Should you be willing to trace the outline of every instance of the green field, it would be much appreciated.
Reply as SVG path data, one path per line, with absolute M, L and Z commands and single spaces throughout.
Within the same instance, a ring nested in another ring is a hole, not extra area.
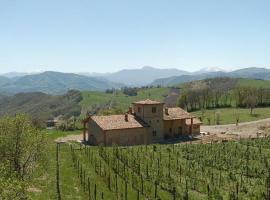
M 250 115 L 250 109 L 244 108 L 227 108 L 208 110 L 192 112 L 195 116 L 200 117 L 201 117 L 204 124 L 207 125 L 209 124 L 208 119 L 209 117 L 210 119 L 210 125 L 215 125 L 217 120 L 217 115 L 219 115 L 220 119 L 220 123 L 218 124 L 232 124 L 236 123 L 236 119 L 238 115 L 239 117 L 239 122 L 245 122 L 268 118 L 270 117 L 270 108 L 268 107 L 266 108 L 255 108 L 253 111 L 253 115 Z
M 244 87 L 249 87 L 264 88 L 270 88 L 270 81 L 268 80 L 261 80 L 249 79 L 239 78 L 237 82 L 237 86 Z
M 118 112 L 123 112 L 127 111 L 132 102 L 140 100 L 149 99 L 160 101 L 164 101 L 164 100 L 170 90 L 167 88 L 149 88 L 147 89 L 143 89 L 139 90 L 137 96 L 128 96 L 124 94 L 120 91 L 117 91 L 116 94 L 111 94 L 100 92 L 90 92 L 92 91 L 83 92 L 83 99 L 80 104 L 81 104 L 82 108 L 82 116 L 85 115 L 86 111 L 92 109 L 94 105 L 97 106 L 103 107 L 103 110 L 113 110 L 112 112 L 116 110 L 118 110 Z
M 270 175 L 268 170 L 270 161 L 270 138 L 263 138 L 252 140 L 243 140 L 236 142 L 200 144 L 158 145 L 136 146 L 128 148 L 120 147 L 96 147 L 82 146 L 77 143 L 69 144 L 60 144 L 59 157 L 59 173 L 60 193 L 61 199 L 89 199 L 89 194 L 92 199 L 126 199 L 130 200 L 143 199 L 162 199 L 166 200 L 183 199 L 268 199 L 267 191 L 270 187 Z M 48 134 L 48 162 L 45 169 L 41 168 L 37 170 L 37 174 L 42 175 L 37 177 L 30 187 L 35 188 L 35 192 L 30 192 L 32 199 L 57 199 L 56 180 L 56 145 L 54 142 L 55 137 L 66 135 L 71 133 L 52 132 Z

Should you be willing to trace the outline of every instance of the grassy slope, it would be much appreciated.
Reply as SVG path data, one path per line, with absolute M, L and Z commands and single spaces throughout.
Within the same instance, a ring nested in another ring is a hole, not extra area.
M 63 95 L 59 95 L 55 96 L 42 93 L 38 92 L 28 93 L 20 93 L 13 96 L 8 97 L 0 99 L 0 116 L 10 114 L 8 115 L 13 115 L 17 113 L 26 113 L 35 118 L 45 120 L 49 118 L 55 117 L 61 114 L 67 117 L 80 114 L 80 107 L 78 104 L 82 98 L 80 91 L 70 91 Z
M 63 137 L 72 134 L 80 134 L 80 131 L 72 132 L 50 131 L 44 131 L 48 136 L 47 145 L 48 143 L 47 154 L 47 162 L 45 163 L 45 167 L 40 166 L 35 172 L 36 177 L 34 181 L 30 184 L 30 188 L 35 190 L 29 193 L 31 199 L 43 200 L 52 199 L 57 199 L 56 188 L 56 144 L 54 140 L 59 137 Z M 72 159 L 70 147 L 66 144 L 61 144 L 59 157 L 60 163 L 60 190 L 62 199 L 88 199 L 87 192 L 84 192 L 83 186 L 80 183 L 80 179 L 78 176 L 77 170 L 74 167 Z M 97 186 L 97 199 L 101 199 L 101 193 L 103 193 L 105 199 L 117 199 L 116 194 L 110 191 L 102 178 L 98 175 L 96 173 L 93 165 L 89 166 L 90 161 L 86 159 L 86 155 L 83 154 L 84 150 L 82 149 L 80 152 L 80 146 L 75 144 L 73 146 L 78 150 L 74 150 L 80 155 L 84 169 L 87 169 L 86 174 L 87 177 L 90 177 L 91 190 L 92 196 L 94 192 L 94 184 L 98 185 Z M 136 199 L 137 192 L 136 194 L 129 184 L 128 189 L 129 197 L 132 197 L 132 199 Z M 123 194 L 124 188 L 124 183 L 119 177 L 119 195 Z M 90 149 L 97 154 L 99 148 L 93 147 Z M 120 197 L 118 195 L 118 200 Z
M 240 172 L 245 163 L 246 142 L 242 141 L 237 144 L 233 143 L 222 144 L 204 145 L 195 144 L 197 145 L 155 145 L 158 152 L 154 152 L 151 145 L 147 148 L 138 146 L 134 147 L 138 159 L 134 161 L 141 163 L 141 171 L 145 171 L 146 163 L 150 163 L 151 155 L 155 154 L 154 157 L 157 158 L 160 156 L 159 151 L 163 153 L 161 167 L 163 173 L 168 174 L 168 152 L 172 152 L 171 169 L 172 177 L 179 177 L 178 166 L 178 158 L 181 167 L 184 173 L 182 174 L 183 178 L 192 176 L 195 170 L 198 174 L 194 177 L 198 177 L 196 185 L 200 192 L 196 192 L 195 190 L 191 190 L 191 186 L 189 186 L 189 193 L 190 199 L 207 199 L 206 182 L 211 182 L 211 177 L 209 172 L 214 171 L 216 178 L 210 184 L 211 188 L 218 184 L 219 177 L 223 176 L 220 191 L 225 198 L 231 190 L 230 187 L 236 183 L 228 179 L 229 175 L 228 170 L 235 174 Z M 80 132 L 74 133 L 50 132 L 48 135 L 48 151 L 47 155 L 49 159 L 45 169 L 41 169 L 37 170 L 42 176 L 34 181 L 31 187 L 42 191 L 31 193 L 32 199 L 56 199 L 56 187 L 55 174 L 56 170 L 55 153 L 55 145 L 54 140 L 58 137 L 70 134 L 76 134 Z M 77 172 L 73 167 L 70 148 L 67 144 L 61 144 L 60 159 L 60 187 L 62 199 L 88 199 L 86 194 L 80 184 Z M 91 177 L 93 183 L 97 184 L 98 191 L 96 191 L 100 200 L 101 191 L 104 192 L 104 199 L 117 199 L 115 192 L 109 191 L 104 181 L 95 172 L 93 166 L 85 167 L 90 162 L 84 154 L 84 150 L 80 151 L 78 145 L 73 145 L 77 148 L 76 152 L 85 165 L 84 169 L 86 169 L 87 177 Z M 255 195 L 263 192 L 264 187 L 264 181 L 260 182 L 255 178 L 250 178 L 251 182 L 247 180 L 243 183 L 248 191 L 240 190 L 240 199 L 245 199 L 253 197 L 252 199 L 257 199 Z M 263 162 L 263 158 L 269 160 L 268 156 L 266 157 L 269 146 L 269 140 L 265 139 L 259 144 L 254 141 L 249 141 L 254 145 L 266 145 L 263 153 L 259 153 L 259 148 L 252 147 L 251 154 L 251 158 L 252 166 L 257 166 L 259 170 L 264 168 Z M 220 164 L 227 169 L 220 172 L 215 166 L 212 170 L 208 160 L 213 160 L 215 164 Z M 171 195 L 159 189 L 158 194 L 164 199 L 172 199 Z M 128 184 L 129 195 L 129 199 L 136 199 L 136 194 Z M 182 183 L 177 185 L 178 189 L 178 194 L 182 194 L 185 185 L 185 181 L 180 182 Z M 227 152 L 230 157 L 234 153 L 233 163 L 225 155 L 219 152 L 223 151 Z M 187 154 L 191 156 L 190 159 L 199 165 L 192 165 L 186 160 Z M 119 191 L 124 192 L 124 186 L 119 177 Z M 226 168 L 228 162 L 238 168 Z M 128 156 L 134 153 L 128 149 L 124 149 Z M 156 170 L 157 166 L 153 165 L 149 170 Z M 91 151 L 97 151 L 97 148 L 90 147 Z M 205 170 L 198 173 L 203 165 Z M 253 173 L 257 170 L 251 167 L 250 169 Z M 240 176 L 236 176 L 236 180 L 240 182 Z M 129 156 L 130 161 L 135 158 Z M 148 162 L 141 160 L 145 158 Z M 106 151 L 111 151 L 109 147 Z M 139 199 L 145 199 L 143 196 Z M 185 148 L 189 148 L 188 152 Z M 163 182 L 167 180 L 161 179 Z M 179 178 L 174 180 L 179 180 Z
M 35 192 L 29 193 L 33 199 L 45 200 L 50 199 L 57 199 L 56 192 L 56 158 L 56 145 L 54 141 L 56 138 L 66 136 L 70 134 L 80 134 L 82 131 L 72 132 L 67 132 L 49 131 L 48 133 L 47 150 L 46 148 L 47 154 L 47 158 L 46 163 L 44 168 L 40 166 L 35 172 L 37 177 L 33 182 L 30 187 L 36 188 L 42 192 Z M 61 199 L 84 199 L 80 193 L 82 192 L 79 187 L 77 189 L 78 182 L 76 174 L 73 173 L 72 162 L 71 158 L 69 154 L 65 153 L 66 152 L 64 149 L 60 155 L 60 176 L 62 180 L 60 182 L 61 186 L 61 190 L 65 190 L 65 195 Z
M 99 92 L 93 92 L 89 91 L 87 92 L 83 92 L 83 99 L 81 103 L 82 109 L 82 115 L 85 115 L 86 110 L 90 110 L 93 105 L 95 104 L 99 106 L 102 106 L 108 104 L 112 101 L 112 103 L 116 109 L 121 109 L 124 113 L 128 108 L 132 102 L 139 100 L 147 99 L 148 98 L 154 100 L 163 101 L 166 96 L 168 93 L 169 89 L 167 88 L 150 88 L 148 89 L 143 89 L 139 91 L 137 96 L 128 96 L 122 93 L 123 92 L 119 92 L 118 91 L 116 95 Z
M 238 79 L 237 84 L 237 86 L 250 87 L 265 88 L 270 88 L 270 81 L 268 80 L 260 80 L 248 79 L 244 79 L 240 78 L 242 79 Z

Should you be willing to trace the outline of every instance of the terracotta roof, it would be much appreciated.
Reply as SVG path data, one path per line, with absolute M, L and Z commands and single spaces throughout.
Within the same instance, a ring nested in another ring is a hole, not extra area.
M 122 115 L 118 115 L 100 116 L 92 116 L 91 119 L 103 130 L 125 129 L 134 128 L 139 128 L 148 127 L 148 126 L 145 122 L 141 121 L 138 119 L 133 115 L 128 114 L 128 121 L 125 120 L 125 116 L 123 113 Z
M 157 101 L 155 101 L 148 99 L 140 101 L 139 101 L 132 103 L 135 104 L 144 104 L 148 105 L 157 104 L 164 104 L 164 103 Z
M 168 113 L 167 115 L 164 108 L 164 110 L 163 114 L 164 112 L 163 119 L 166 120 L 182 119 L 184 119 L 194 117 L 194 116 L 182 109 L 183 108 L 177 107 L 173 107 L 175 108 L 165 108 L 167 109 L 168 109 Z
M 197 118 L 193 118 L 193 124 L 202 124 L 202 122 Z M 185 122 L 186 125 L 191 125 L 191 119 L 186 119 Z

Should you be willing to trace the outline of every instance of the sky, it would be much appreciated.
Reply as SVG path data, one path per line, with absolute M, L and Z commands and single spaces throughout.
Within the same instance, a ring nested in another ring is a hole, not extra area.
M 270 0 L 264 0 L 174 0 L 98 0 L 94 1 L 90 0 L 0 0 L 0 73 L 13 71 L 24 72 L 36 72 L 49 70 L 67 72 L 114 72 L 122 69 L 137 68 L 144 66 L 151 66 L 161 68 L 176 68 L 191 71 L 195 71 L 202 68 L 217 67 L 227 70 L 249 67 L 270 67 Z

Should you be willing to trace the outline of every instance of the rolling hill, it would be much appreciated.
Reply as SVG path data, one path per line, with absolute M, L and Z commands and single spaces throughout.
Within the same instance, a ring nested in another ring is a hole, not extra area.
M 208 78 L 222 77 L 226 76 L 226 73 L 224 72 L 209 72 L 209 73 L 193 75 L 189 75 L 173 76 L 168 78 L 158 79 L 151 83 L 151 85 L 158 86 L 156 85 L 165 86 L 171 86 L 183 83 L 199 80 L 202 80 Z
M 43 92 L 49 94 L 63 94 L 69 90 L 74 89 L 82 91 L 86 90 L 89 91 L 104 91 L 110 88 L 120 88 L 121 84 L 114 83 L 110 81 L 99 78 L 94 77 L 90 77 L 69 73 L 64 73 L 48 71 L 49 72 L 42 72 L 44 73 L 23 76 L 19 78 L 13 79 L 5 84 L 0 85 L 0 92 L 12 93 L 13 94 L 24 92 Z
M 12 81 L 8 78 L 3 76 L 0 76 L 0 87 L 7 84 L 11 82 Z
M 173 76 L 168 78 L 157 79 L 150 84 L 152 85 L 171 86 L 187 82 L 198 80 L 202 80 L 208 78 L 223 77 L 240 78 L 259 79 L 266 80 L 270 80 L 270 69 L 262 68 L 258 68 L 252 67 L 254 68 L 248 68 L 237 70 L 230 72 L 225 72 L 221 71 L 204 73 L 200 74 L 195 73 L 190 75 Z
M 82 99 L 81 92 L 72 90 L 63 95 L 57 95 L 55 96 L 39 92 L 27 93 L 20 93 L 13 96 L 5 97 L 0 99 L 0 116 L 7 115 L 14 115 L 20 113 L 26 113 L 35 118 L 44 120 L 61 115 L 66 116 L 64 117 L 76 116 L 80 115 L 81 107 L 79 103 Z
M 16 78 L 21 77 L 26 75 L 30 75 L 30 74 L 22 72 L 10 72 L 6 73 L 0 75 L 8 78 Z

